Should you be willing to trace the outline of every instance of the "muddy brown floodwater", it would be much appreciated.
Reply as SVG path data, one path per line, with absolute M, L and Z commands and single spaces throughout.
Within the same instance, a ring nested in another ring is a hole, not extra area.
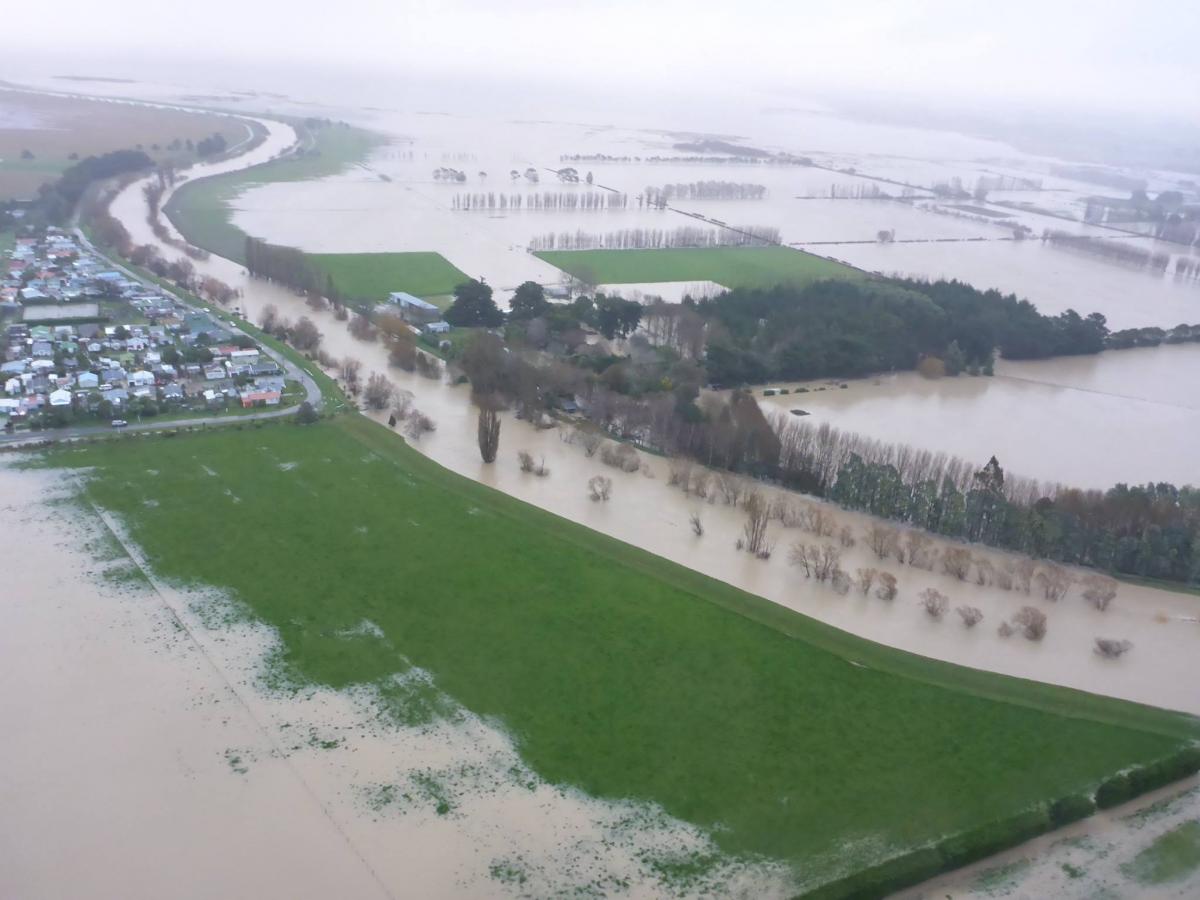
M 1182 344 L 1036 361 L 998 361 L 995 378 L 963 376 L 931 380 L 911 372 L 851 380 L 843 390 L 834 382 L 782 383 L 770 387 L 790 389 L 787 395 L 757 396 L 765 409 L 806 411 L 812 417 L 805 419 L 893 442 L 952 453 L 980 466 L 994 454 L 1008 471 L 1044 482 L 1103 489 L 1118 483 L 1172 482 L 1180 485 L 1200 482 L 1200 374 L 1200 344 Z

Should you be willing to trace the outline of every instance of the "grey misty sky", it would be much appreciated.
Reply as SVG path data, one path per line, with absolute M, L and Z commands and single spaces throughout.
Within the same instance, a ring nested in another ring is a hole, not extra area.
M 1193 41 L 1200 30 L 1200 0 L 1074 0 L 847 0 L 689 0 L 227 0 L 185 4 L 152 0 L 59 0 L 50 6 L 26 2 L 6 4 L 4 32 L 21 36 L 15 47 L 70 58 L 158 61 L 172 56 L 194 62 L 235 58 L 242 63 L 338 66 L 521 80 L 540 79 L 648 88 L 771 88 L 802 94 L 864 89 L 967 99 L 1081 103 L 1096 109 L 1144 106 L 1194 115 L 1200 83 L 1200 56 Z

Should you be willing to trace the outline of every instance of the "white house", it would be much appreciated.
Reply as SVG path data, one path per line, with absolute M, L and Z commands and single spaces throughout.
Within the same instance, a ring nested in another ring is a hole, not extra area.
M 23 387 L 21 379 L 18 377 L 11 377 L 5 383 L 5 392 L 13 396 L 20 395 L 23 391 Z
M 72 402 L 72 393 L 68 390 L 60 389 L 54 391 L 49 394 L 49 402 L 52 407 L 59 407 L 70 406 Z
M 77 377 L 77 383 L 80 388 L 97 388 L 99 384 L 99 377 L 96 373 L 90 372 L 81 372 Z
M 140 370 L 132 373 L 129 377 L 129 383 L 136 387 L 144 387 L 153 386 L 155 382 L 155 377 L 151 372 L 144 370 Z

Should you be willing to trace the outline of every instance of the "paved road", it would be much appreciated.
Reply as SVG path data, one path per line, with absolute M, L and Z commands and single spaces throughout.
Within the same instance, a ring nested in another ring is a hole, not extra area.
M 272 419 L 296 414 L 298 406 L 239 415 L 204 416 L 186 419 L 153 420 L 131 423 L 119 431 L 130 432 L 157 431 L 183 427 L 218 426 Z M 34 432 L 20 432 L 12 434 L 0 434 L 0 446 L 17 446 L 55 441 L 68 441 L 91 436 L 114 433 L 116 429 L 103 425 L 78 426 Z M 306 401 L 319 411 L 323 400 L 321 389 L 307 372 L 283 355 L 260 343 L 263 352 L 278 363 L 283 370 L 286 378 L 300 383 L 304 387 Z M 82 246 L 150 289 L 161 290 L 160 286 L 145 278 L 98 250 L 78 228 L 74 232 Z M 222 318 L 222 324 L 235 333 L 255 339 L 232 323 Z

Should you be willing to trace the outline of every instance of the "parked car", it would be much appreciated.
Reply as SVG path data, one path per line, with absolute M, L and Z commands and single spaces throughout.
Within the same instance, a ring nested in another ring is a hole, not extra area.
M 128 425 L 128 421 L 121 419 L 113 419 L 110 425 L 114 428 L 122 428 Z

